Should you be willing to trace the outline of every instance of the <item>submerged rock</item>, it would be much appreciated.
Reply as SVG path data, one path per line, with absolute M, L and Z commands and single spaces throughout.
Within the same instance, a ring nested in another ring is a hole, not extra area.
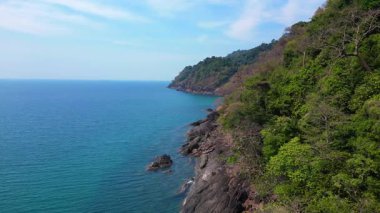
M 164 174 L 168 174 L 169 175 L 173 173 L 173 170 L 170 169 L 168 170 L 163 171 Z
M 163 155 L 158 157 L 148 166 L 147 170 L 150 171 L 155 171 L 159 169 L 168 168 L 173 164 L 173 162 L 170 156 L 165 154 Z

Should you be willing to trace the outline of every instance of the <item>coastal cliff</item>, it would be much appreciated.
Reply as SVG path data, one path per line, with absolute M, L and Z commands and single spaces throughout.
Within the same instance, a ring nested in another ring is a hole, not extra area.
M 245 209 L 244 204 L 248 197 L 249 191 L 249 183 L 245 180 L 239 177 L 237 167 L 227 164 L 227 158 L 232 155 L 231 148 L 231 138 L 224 134 L 217 123 L 218 112 L 212 111 L 205 120 L 194 123 L 194 127 L 188 132 L 188 140 L 186 144 L 182 146 L 181 151 L 184 155 L 189 155 L 193 157 L 197 157 L 197 161 L 195 167 L 196 176 L 188 194 L 186 198 L 183 202 L 183 206 L 181 212 L 186 213 L 198 212 L 199 213 L 209 213 L 213 212 L 218 213 L 242 212 Z
M 198 157 L 195 182 L 183 204 L 182 212 L 240 212 L 244 211 L 279 212 L 378 212 L 380 208 L 380 86 L 380 2 L 372 0 L 329 0 L 324 6 L 318 9 L 310 22 L 299 22 L 288 28 L 282 37 L 267 49 L 259 53 L 253 62 L 239 65 L 237 69 L 226 78 L 211 78 L 212 79 L 225 79 L 209 86 L 210 76 L 218 76 L 218 72 L 225 73 L 225 68 L 204 69 L 204 61 L 194 67 L 188 67 L 174 80 L 170 87 L 183 91 L 195 93 L 224 95 L 224 101 L 220 109 L 210 114 L 207 119 L 194 123 L 194 128 L 188 133 L 188 141 L 181 149 L 183 154 Z

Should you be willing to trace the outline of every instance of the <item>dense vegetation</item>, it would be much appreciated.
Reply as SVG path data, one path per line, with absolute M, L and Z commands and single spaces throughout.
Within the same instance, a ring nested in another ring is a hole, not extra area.
M 317 11 L 311 22 L 294 24 L 270 51 L 281 49 L 281 59 L 268 53 L 264 64 L 275 64 L 275 66 L 259 66 L 261 71 L 255 72 L 246 80 L 242 89 L 236 89 L 234 94 L 226 98 L 220 121 L 228 132 L 234 133 L 235 139 L 235 156 L 230 158 L 240 163 L 246 174 L 251 179 L 259 201 L 266 204 L 263 208 L 269 211 L 312 212 L 380 212 L 380 8 L 380 0 L 329 0 L 324 7 Z M 184 72 L 191 72 L 192 68 L 187 68 Z M 256 64 L 264 63 L 259 60 Z
M 275 43 L 274 41 L 269 44 L 263 44 L 255 48 L 248 50 L 239 50 L 234 52 L 230 54 L 225 57 L 213 57 L 207 58 L 197 64 L 193 66 L 189 66 L 185 67 L 183 71 L 177 76 L 169 86 L 169 87 L 178 89 L 183 90 L 188 90 L 192 92 L 213 94 L 215 90 L 224 84 L 238 71 L 239 67 L 255 62 L 260 53 L 271 48 L 271 46 Z

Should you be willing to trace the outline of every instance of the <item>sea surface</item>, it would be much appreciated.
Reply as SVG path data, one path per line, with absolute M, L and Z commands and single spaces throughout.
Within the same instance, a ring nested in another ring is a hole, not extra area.
M 168 82 L 89 81 L 0 80 L 0 213 L 37 212 L 140 212 L 165 213 L 178 212 L 184 196 L 177 193 L 182 183 L 193 175 L 193 161 L 178 154 L 178 149 L 183 143 L 190 123 L 205 116 L 205 109 L 213 106 L 216 97 L 191 95 L 167 89 Z M 148 172 L 144 169 L 155 157 L 165 153 L 171 155 L 174 161 L 171 174 L 160 172 Z

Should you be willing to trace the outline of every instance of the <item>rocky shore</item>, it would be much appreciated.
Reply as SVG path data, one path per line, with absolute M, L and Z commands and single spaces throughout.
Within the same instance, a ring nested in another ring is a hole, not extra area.
M 181 153 L 188 156 L 197 157 L 195 168 L 196 175 L 182 206 L 181 212 L 186 213 L 190 213 L 194 212 L 201 213 L 210 213 L 214 212 L 219 213 L 230 213 L 241 212 L 245 210 L 244 204 L 248 197 L 249 191 L 249 184 L 239 177 L 238 170 L 235 166 L 226 164 L 226 158 L 232 154 L 230 147 L 233 140 L 222 132 L 216 121 L 219 115 L 218 111 L 211 111 L 208 115 L 206 119 L 192 123 L 193 128 L 188 133 L 188 141 L 181 148 Z
M 210 89 L 200 88 L 190 88 L 181 86 L 169 85 L 168 88 L 183 92 L 192 94 L 205 95 L 217 95 L 214 90 Z

